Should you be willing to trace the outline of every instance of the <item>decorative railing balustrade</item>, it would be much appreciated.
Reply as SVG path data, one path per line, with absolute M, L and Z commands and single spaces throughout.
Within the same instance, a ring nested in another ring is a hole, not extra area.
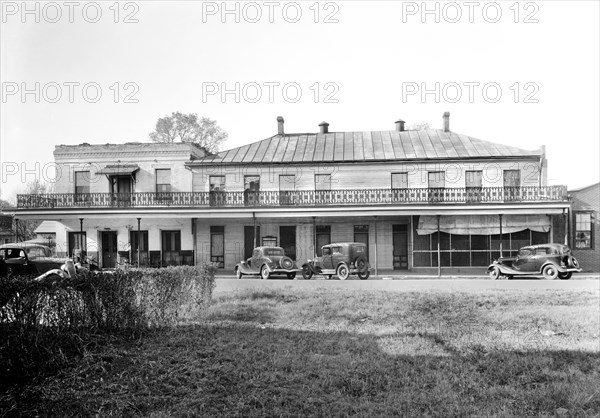
M 105 193 L 22 195 L 17 195 L 17 209 L 46 208 L 81 208 L 158 207 L 164 206 L 175 207 L 227 207 L 290 206 L 311 207 L 326 206 L 432 204 L 480 204 L 511 202 L 551 202 L 568 201 L 566 186 L 529 187 L 452 188 L 372 189 L 333 190 L 325 191 L 282 191 L 238 192 L 167 192 Z

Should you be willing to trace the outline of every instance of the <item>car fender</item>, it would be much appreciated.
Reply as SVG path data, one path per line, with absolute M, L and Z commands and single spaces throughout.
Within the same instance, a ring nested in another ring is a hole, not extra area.
M 562 267 L 559 265 L 550 261 L 547 261 L 541 266 L 539 274 L 542 274 L 543 271 L 546 266 L 551 265 L 555 267 L 558 271 L 560 273 L 568 272 L 566 271 L 569 270 L 565 267 Z
M 238 264 L 236 267 L 241 273 L 250 275 L 253 274 L 258 274 L 258 271 L 257 271 L 253 269 L 244 261 L 243 261 L 239 263 Z
M 51 269 L 39 276 L 34 279 L 36 281 L 41 281 L 50 276 L 55 275 L 65 279 L 69 277 L 66 272 L 61 269 Z

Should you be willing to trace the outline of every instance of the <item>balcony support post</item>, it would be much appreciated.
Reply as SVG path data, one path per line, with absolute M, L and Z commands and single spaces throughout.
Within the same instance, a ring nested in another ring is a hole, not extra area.
M 312 217 L 313 225 L 313 258 L 314 260 L 317 256 L 317 247 L 316 228 L 316 217 L 314 216 Z
M 257 228 L 255 212 L 252 213 L 253 219 L 253 227 L 254 243 L 254 247 L 252 248 L 256 248 L 257 246 Z
M 83 231 L 83 224 L 84 218 L 79 218 L 80 224 L 80 244 L 81 248 L 79 249 L 81 250 L 80 263 L 84 263 L 86 259 L 86 253 L 85 248 L 87 247 L 86 244 L 86 239 L 84 238 Z
M 499 224 L 500 242 L 499 247 L 500 253 L 500 257 L 503 257 L 503 236 L 502 221 L 503 215 L 501 214 L 499 214 Z
M 377 250 L 378 242 L 378 229 L 377 216 L 375 216 L 375 246 L 374 250 L 375 254 L 375 276 L 378 276 L 378 254 Z
M 440 241 L 440 219 L 441 215 L 437 215 L 437 259 L 438 272 L 437 274 L 439 279 L 441 276 L 441 262 Z
M 140 256 L 141 238 L 141 230 L 140 225 L 141 219 L 139 216 L 137 219 L 137 267 L 140 268 Z

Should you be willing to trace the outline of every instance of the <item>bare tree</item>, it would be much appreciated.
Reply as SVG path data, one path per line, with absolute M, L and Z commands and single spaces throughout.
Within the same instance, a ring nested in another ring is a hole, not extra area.
M 155 127 L 155 131 L 149 134 L 150 139 L 154 142 L 163 142 L 167 143 L 178 142 L 189 142 L 198 144 L 209 152 L 217 152 L 222 144 L 228 137 L 227 132 L 217 125 L 216 121 L 206 117 L 200 117 L 196 114 L 184 114 L 180 112 L 173 112 L 171 116 L 167 116 L 158 119 Z

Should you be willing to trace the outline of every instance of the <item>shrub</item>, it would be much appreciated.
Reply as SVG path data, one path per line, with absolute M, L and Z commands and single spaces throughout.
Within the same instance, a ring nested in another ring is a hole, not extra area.
M 187 317 L 194 315 L 210 302 L 215 285 L 214 277 L 215 267 L 207 264 L 195 267 L 183 266 L 155 269 L 134 269 L 95 273 L 87 272 L 70 279 L 63 279 L 57 276 L 49 276 L 39 282 L 30 276 L 12 276 L 0 278 L 0 388 L 24 383 L 36 377 L 42 377 L 57 371 L 73 359 L 83 355 L 86 345 L 92 340 L 116 334 L 135 336 L 152 327 L 170 326 Z

